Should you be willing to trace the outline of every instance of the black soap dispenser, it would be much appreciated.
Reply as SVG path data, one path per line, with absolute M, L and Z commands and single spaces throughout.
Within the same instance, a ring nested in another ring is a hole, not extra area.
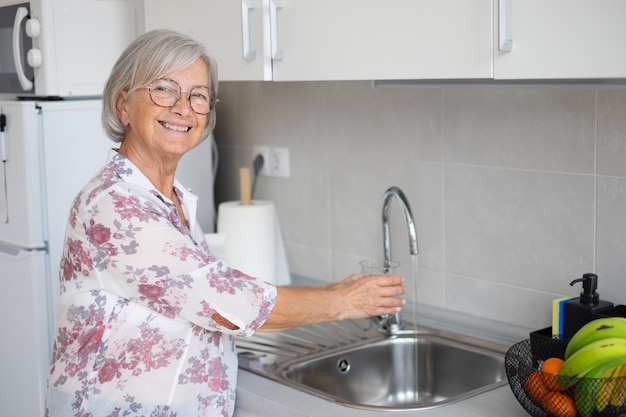
M 572 286 L 578 282 L 582 282 L 583 289 L 578 300 L 573 300 L 565 303 L 564 310 L 564 338 L 571 338 L 582 326 L 593 319 L 593 314 L 607 310 L 613 307 L 613 303 L 599 299 L 599 294 L 597 293 L 598 281 L 598 275 L 591 273 L 585 273 L 582 277 L 574 280 L 569 284 Z

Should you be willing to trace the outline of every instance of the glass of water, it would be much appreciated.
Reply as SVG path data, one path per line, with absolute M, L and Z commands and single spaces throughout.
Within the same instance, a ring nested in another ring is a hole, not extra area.
M 392 260 L 374 259 L 367 259 L 360 262 L 359 263 L 361 267 L 361 273 L 363 276 L 378 275 L 382 275 L 395 274 L 400 265 L 398 262 Z

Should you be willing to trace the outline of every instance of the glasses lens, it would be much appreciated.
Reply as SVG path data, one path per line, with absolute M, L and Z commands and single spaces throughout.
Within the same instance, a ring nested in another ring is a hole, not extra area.
M 175 81 L 164 79 L 157 79 L 150 84 L 149 89 L 150 95 L 154 103 L 159 106 L 170 107 L 176 103 L 180 94 L 180 87 Z
M 157 79 L 148 86 L 149 93 L 152 100 L 156 105 L 163 107 L 171 107 L 175 105 L 181 94 L 181 90 L 179 84 L 172 80 L 166 79 Z M 217 103 L 217 98 L 212 96 L 209 87 L 193 87 L 189 93 L 188 98 L 191 108 L 195 112 L 199 114 L 207 114 L 211 112 Z
M 196 113 L 203 114 L 208 114 L 211 110 L 214 105 L 212 102 L 209 88 L 205 87 L 194 87 L 189 94 L 189 99 L 191 107 Z

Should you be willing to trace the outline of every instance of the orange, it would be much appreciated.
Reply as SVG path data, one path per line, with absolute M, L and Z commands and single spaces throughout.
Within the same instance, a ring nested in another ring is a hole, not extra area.
M 543 404 L 543 400 L 550 391 L 548 389 L 545 385 L 543 376 L 541 371 L 535 371 L 529 375 L 525 382 L 525 387 L 526 391 L 530 396 L 533 400 L 539 404 Z
M 546 359 L 542 364 L 541 367 L 542 374 L 543 372 L 544 383 L 549 390 L 558 392 L 563 391 L 559 384 L 557 378 L 558 373 L 564 362 L 564 360 L 556 357 Z
M 554 417 L 576 417 L 577 413 L 576 409 L 575 402 L 572 398 L 565 394 L 558 392 L 549 391 L 544 397 L 542 403 L 544 410 Z

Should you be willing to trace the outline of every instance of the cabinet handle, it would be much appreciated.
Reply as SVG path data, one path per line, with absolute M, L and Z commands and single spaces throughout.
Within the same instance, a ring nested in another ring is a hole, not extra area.
M 510 27 L 510 9 L 509 0 L 499 0 L 498 3 L 499 36 L 498 43 L 498 47 L 499 51 L 504 52 L 512 52 L 513 40 L 510 35 L 509 31 Z
M 277 23 L 277 10 L 282 8 L 283 4 L 282 0 L 270 0 L 270 8 L 271 20 L 270 24 L 271 30 L 271 36 L 272 58 L 273 60 L 277 60 L 279 61 L 284 59 L 284 51 L 279 50 L 278 44 Z
M 250 49 L 250 27 L 249 14 L 250 10 L 255 9 L 254 0 L 241 0 L 242 24 L 242 54 L 244 60 L 256 60 L 256 51 Z

